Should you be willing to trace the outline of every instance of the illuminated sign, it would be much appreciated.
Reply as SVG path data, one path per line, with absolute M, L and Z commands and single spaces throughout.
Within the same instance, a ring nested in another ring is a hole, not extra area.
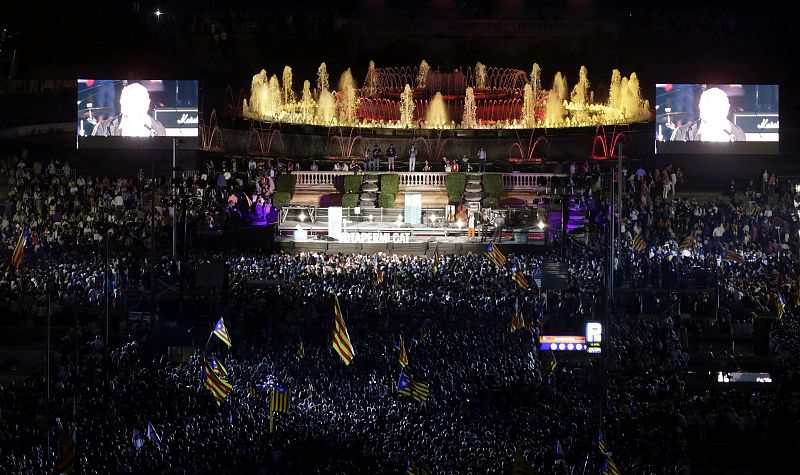
M 587 321 L 585 333 L 586 337 L 586 349 L 588 353 L 601 353 L 602 334 L 603 332 L 602 324 L 597 321 Z
M 373 232 L 342 232 L 339 241 L 347 243 L 409 243 L 409 239 L 412 233 L 395 233 Z
M 582 336 L 565 336 L 543 335 L 540 338 L 540 350 L 561 351 L 586 351 L 586 338 Z

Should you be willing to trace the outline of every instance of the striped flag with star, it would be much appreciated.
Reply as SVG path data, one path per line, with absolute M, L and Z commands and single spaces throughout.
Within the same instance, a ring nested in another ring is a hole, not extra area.
M 418 402 L 425 402 L 429 396 L 429 385 L 427 384 L 415 381 L 410 377 L 401 372 L 400 378 L 397 384 L 398 393 L 410 396 Z
M 216 360 L 216 359 L 212 354 L 211 359 L 211 367 L 214 372 L 219 378 L 227 381 L 228 375 L 227 369 L 223 366 L 222 362 Z
M 493 263 L 499 267 L 504 267 L 506 262 L 506 257 L 495 243 L 489 242 L 486 248 L 485 252 L 485 256 L 490 259 Z
M 29 232 L 27 228 L 23 228 L 21 232 L 11 256 L 11 265 L 17 270 L 21 269 L 24 256 L 25 248 L 29 238 Z
M 408 366 L 408 356 L 405 348 L 404 341 L 402 334 L 399 337 L 399 362 L 402 368 Z
M 777 318 L 781 318 L 785 313 L 785 309 L 786 305 L 784 299 L 780 293 L 778 293 L 777 296 L 776 306 L 776 310 Z
M 229 395 L 232 389 L 232 385 L 225 379 L 220 378 L 217 373 L 211 365 L 208 360 L 204 360 L 203 372 L 204 374 L 204 385 L 212 394 L 217 404 L 220 405 L 223 400 Z
M 611 458 L 609 454 L 605 454 L 605 459 L 600 471 L 601 475 L 622 475 L 619 469 L 616 465 Z
M 331 339 L 333 348 L 340 356 L 346 365 L 350 364 L 355 354 L 349 335 L 346 328 L 342 312 L 339 303 L 338 298 L 334 293 L 334 322 Z
M 216 324 L 211 334 L 218 336 L 217 337 L 230 348 L 232 345 L 231 339 L 222 317 L 221 317 Z
M 291 398 L 291 390 L 279 386 L 275 386 L 270 393 L 270 433 L 273 433 L 273 414 L 278 413 L 285 414 L 289 412 L 289 405 Z
M 514 266 L 512 270 L 512 278 L 519 286 L 522 290 L 526 290 L 530 287 L 521 268 L 519 261 L 519 259 L 515 259 Z
M 599 429 L 597 440 L 597 446 L 601 453 L 604 454 L 607 452 L 607 447 L 603 434 L 602 429 Z
M 640 252 L 644 251 L 646 247 L 646 243 L 644 239 L 641 234 L 642 233 L 638 233 L 634 239 L 632 243 L 632 247 L 634 251 L 639 252 Z

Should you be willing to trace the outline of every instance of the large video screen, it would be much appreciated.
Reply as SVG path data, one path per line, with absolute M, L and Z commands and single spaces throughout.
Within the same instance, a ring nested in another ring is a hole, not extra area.
M 194 80 L 131 80 L 79 79 L 77 86 L 77 133 L 79 138 L 102 137 L 196 137 L 198 133 L 198 82 Z
M 656 152 L 661 153 L 709 153 L 738 154 L 779 153 L 779 89 L 777 85 L 710 84 L 656 84 Z

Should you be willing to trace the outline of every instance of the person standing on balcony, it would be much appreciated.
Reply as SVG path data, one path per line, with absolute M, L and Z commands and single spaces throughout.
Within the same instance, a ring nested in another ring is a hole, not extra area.
M 415 170 L 416 159 L 417 151 L 414 145 L 412 144 L 410 149 L 409 152 L 409 172 L 414 172 Z
M 485 173 L 486 169 L 486 157 L 487 157 L 485 149 L 482 147 L 480 147 L 478 153 L 478 158 L 479 172 L 481 173 Z
M 380 159 L 382 151 L 376 143 L 372 151 L 373 165 L 373 171 L 379 172 L 380 170 Z
M 396 150 L 392 143 L 391 143 L 387 149 L 388 168 L 390 172 L 395 170 L 394 166 L 396 157 Z

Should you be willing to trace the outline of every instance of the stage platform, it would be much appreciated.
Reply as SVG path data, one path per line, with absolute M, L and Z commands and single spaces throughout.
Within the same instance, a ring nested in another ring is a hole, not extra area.
M 467 238 L 467 230 L 463 228 L 404 224 L 400 225 L 384 223 L 352 223 L 342 230 L 348 237 L 337 240 L 328 236 L 327 222 L 303 223 L 287 220 L 279 226 L 279 236 L 275 238 L 274 245 L 277 250 L 293 254 L 303 252 L 352 253 L 374 253 L 381 252 L 389 254 L 422 255 L 431 256 L 437 251 L 441 254 L 457 254 L 461 255 L 483 253 L 491 236 L 491 228 L 487 229 L 485 240 L 482 241 L 480 228 L 476 229 L 477 237 Z M 499 245 L 505 254 L 544 253 L 547 243 L 547 231 L 522 229 L 506 229 Z M 294 232 L 300 226 L 306 233 L 306 240 L 295 240 Z M 377 240 L 389 242 L 373 242 Z

